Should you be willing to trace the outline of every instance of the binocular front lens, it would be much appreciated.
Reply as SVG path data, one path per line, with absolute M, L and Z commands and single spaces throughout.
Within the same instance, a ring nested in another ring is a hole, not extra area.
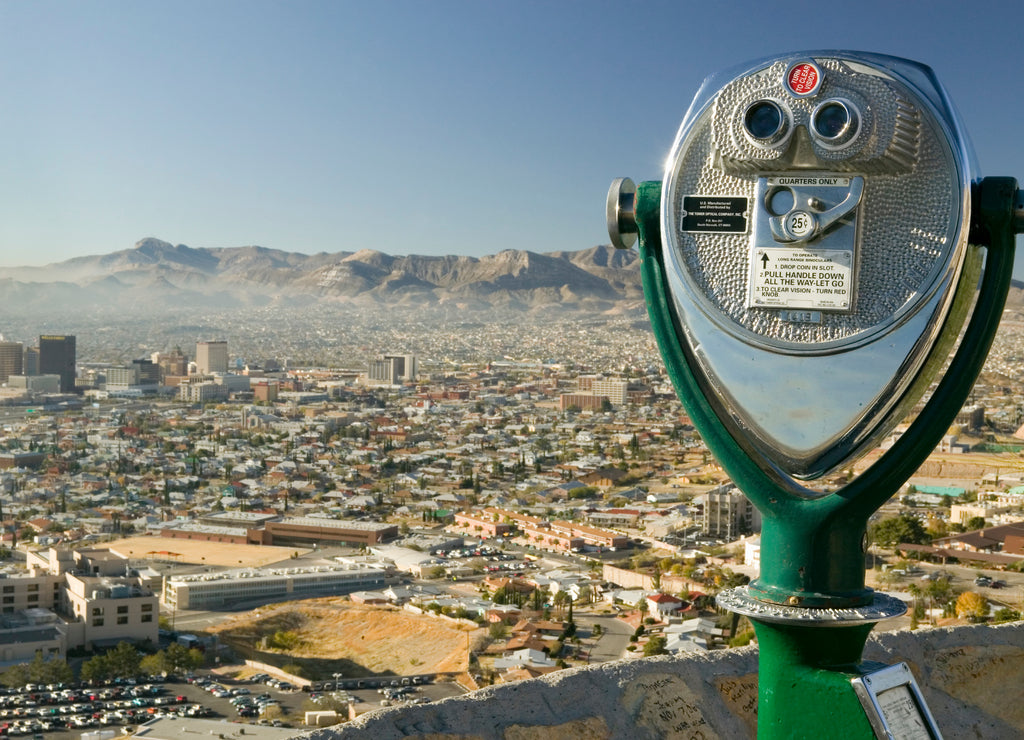
M 831 143 L 839 143 L 850 139 L 856 132 L 858 119 L 854 110 L 843 101 L 839 100 L 831 100 L 823 103 L 816 108 L 812 116 L 812 125 L 815 134 Z
M 779 105 L 770 100 L 762 100 L 754 103 L 747 108 L 744 117 L 744 126 L 752 138 L 759 140 L 769 140 L 776 136 L 783 128 L 785 121 L 785 117 Z

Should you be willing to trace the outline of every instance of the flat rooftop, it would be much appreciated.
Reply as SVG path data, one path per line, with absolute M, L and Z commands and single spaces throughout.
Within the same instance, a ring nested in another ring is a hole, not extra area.
M 376 532 L 396 528 L 397 525 L 380 522 L 371 522 L 356 520 L 340 520 L 316 517 L 295 517 L 272 523 L 295 526 L 358 530 Z
M 145 535 L 112 542 L 108 547 L 113 551 L 133 560 L 145 560 L 160 563 L 178 563 L 211 566 L 236 567 L 240 565 L 256 567 L 287 560 L 310 552 L 310 548 L 285 547 L 262 545 L 250 545 Z

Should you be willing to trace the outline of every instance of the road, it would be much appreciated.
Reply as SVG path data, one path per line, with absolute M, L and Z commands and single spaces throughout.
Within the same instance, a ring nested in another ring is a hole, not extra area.
M 580 624 L 601 624 L 602 634 L 597 638 L 596 642 L 590 650 L 589 663 L 599 663 L 622 659 L 626 653 L 626 648 L 629 644 L 629 637 L 633 634 L 633 630 L 625 623 L 613 616 L 607 615 L 581 615 L 577 618 Z
M 921 572 L 902 577 L 894 585 L 883 588 L 883 590 L 905 590 L 912 583 L 922 587 L 928 584 L 923 578 L 924 575 L 938 571 L 942 571 L 952 575 L 951 585 L 958 590 L 975 592 L 983 595 L 992 602 L 1010 606 L 1016 609 L 1021 609 L 1024 598 L 1024 573 L 1013 572 L 951 564 L 939 565 L 928 563 L 916 563 Z M 976 576 L 984 574 L 994 581 L 1003 581 L 1006 585 L 1001 588 L 984 587 L 975 585 Z M 868 571 L 869 575 L 875 571 Z

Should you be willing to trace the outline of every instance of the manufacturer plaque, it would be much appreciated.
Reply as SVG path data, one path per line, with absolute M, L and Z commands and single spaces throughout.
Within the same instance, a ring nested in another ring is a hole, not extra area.
M 852 684 L 877 738 L 884 740 L 942 740 L 942 736 L 906 663 L 899 663 L 864 675 L 852 680 Z

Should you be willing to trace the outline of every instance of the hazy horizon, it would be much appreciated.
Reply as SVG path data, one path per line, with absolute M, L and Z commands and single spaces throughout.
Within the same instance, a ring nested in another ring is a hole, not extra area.
M 661 0 L 632 6 L 609 2 L 511 3 L 419 2 L 400 0 L 374 5 L 316 0 L 291 5 L 262 0 L 160 4 L 112 0 L 101 4 L 45 1 L 0 4 L 0 91 L 6 104 L 0 126 L 4 178 L 0 178 L 0 265 L 43 265 L 126 249 L 147 235 L 200 249 L 253 245 L 305 254 L 373 249 L 392 254 L 481 256 L 512 248 L 537 252 L 574 251 L 606 243 L 604 198 L 612 178 L 657 179 L 683 115 L 705 76 L 759 57 L 797 49 L 859 49 L 910 58 L 931 65 L 962 114 L 978 154 L 978 175 L 1024 176 L 1024 149 L 1015 145 L 1020 112 L 1017 51 L 1024 6 L 981 0 L 965 15 L 962 4 L 943 0 L 923 6 L 870 0 L 853 8 L 796 2 L 782 8 L 751 4 L 735 17 L 712 5 L 682 5 Z

